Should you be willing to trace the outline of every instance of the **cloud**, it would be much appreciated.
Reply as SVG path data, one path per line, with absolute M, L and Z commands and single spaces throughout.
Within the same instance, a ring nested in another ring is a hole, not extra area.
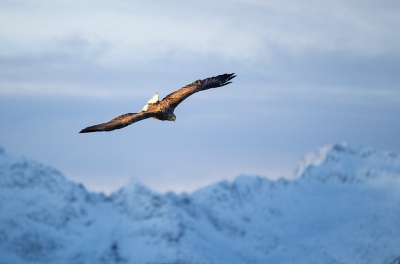
M 400 69 L 400 57 L 392 55 L 370 56 L 366 57 L 345 52 L 325 52 L 310 50 L 301 54 L 294 54 L 280 47 L 275 47 L 273 55 L 268 58 L 262 57 L 254 61 L 226 60 L 221 56 L 209 54 L 187 53 L 175 51 L 147 61 L 134 60 L 128 65 L 105 65 L 97 60 L 109 49 L 107 45 L 97 47 L 97 50 L 90 50 L 89 44 L 82 39 L 76 38 L 59 41 L 59 52 L 50 51 L 39 54 L 23 54 L 16 56 L 0 56 L 0 94 L 73 96 L 78 97 L 129 98 L 140 97 L 143 101 L 158 91 L 161 97 L 199 78 L 204 78 L 227 72 L 236 72 L 239 76 L 234 82 L 246 88 L 248 100 L 254 97 L 269 99 L 272 91 L 282 90 L 293 91 L 307 89 L 317 94 L 334 90 L 343 94 L 359 93 L 361 97 L 368 90 L 373 91 L 377 94 L 386 95 L 389 101 L 395 100 L 396 96 L 397 86 L 400 80 L 398 73 Z M 220 96 L 233 96 L 228 93 L 222 92 Z
M 141 60 L 154 59 L 171 50 L 178 50 L 185 53 L 217 54 L 229 59 L 256 59 L 261 54 L 269 53 L 269 45 L 279 46 L 296 53 L 311 49 L 322 51 L 348 51 L 356 54 L 373 55 L 392 53 L 399 55 L 398 45 L 400 37 L 396 33 L 400 24 L 399 7 L 392 1 L 381 1 L 378 5 L 371 1 L 315 1 L 311 0 L 299 2 L 293 1 L 191 1 L 190 3 L 182 1 L 163 2 L 123 1 L 64 1 L 50 2 L 42 0 L 32 4 L 28 1 L 20 1 L 18 6 L 10 7 L 2 1 L 1 24 L 0 32 L 3 42 L 3 53 L 42 52 L 52 48 L 57 48 L 57 39 L 73 38 L 77 37 L 83 39 L 95 49 L 101 43 L 107 43 L 110 48 L 108 52 L 103 54 L 104 63 L 120 63 L 133 58 Z

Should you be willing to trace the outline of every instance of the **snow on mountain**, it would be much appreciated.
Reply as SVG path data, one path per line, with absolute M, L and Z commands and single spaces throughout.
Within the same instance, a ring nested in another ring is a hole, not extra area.
M 309 154 L 299 163 L 298 179 L 273 181 L 266 178 L 250 176 L 239 176 L 233 182 L 223 181 L 198 190 L 192 194 L 156 193 L 135 179 L 126 186 L 109 196 L 89 192 L 81 185 L 69 181 L 57 170 L 28 159 L 12 157 L 0 148 L 0 264 L 29 263 L 288 263 L 398 263 L 400 254 L 400 157 L 395 154 L 370 148 L 337 144 L 322 148 Z
M 350 146 L 345 143 L 341 144 L 338 144 L 326 146 L 320 149 L 307 154 L 299 164 L 298 168 L 296 173 L 298 177 L 315 178 L 322 181 L 334 180 L 344 182 L 364 182 L 369 178 L 384 174 L 389 174 L 400 175 L 400 159 L 398 155 L 391 152 L 379 151 L 370 147 L 358 147 Z

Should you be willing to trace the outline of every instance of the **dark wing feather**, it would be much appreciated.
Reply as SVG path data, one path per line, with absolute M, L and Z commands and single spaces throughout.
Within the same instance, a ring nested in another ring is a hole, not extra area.
M 122 128 L 147 118 L 155 116 L 157 114 L 154 112 L 140 112 L 138 113 L 130 113 L 124 114 L 113 119 L 106 123 L 98 124 L 99 125 L 90 126 L 80 131 L 79 133 L 97 132 L 102 131 L 111 131 L 113 130 Z
M 229 82 L 237 75 L 231 74 L 224 74 L 202 80 L 198 80 L 166 96 L 161 102 L 163 104 L 168 104 L 170 109 L 173 111 L 181 102 L 194 93 L 212 88 L 216 88 L 224 86 L 232 82 Z

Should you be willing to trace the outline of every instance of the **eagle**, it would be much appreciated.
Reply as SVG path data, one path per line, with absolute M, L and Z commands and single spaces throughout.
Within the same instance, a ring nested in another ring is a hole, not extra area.
M 176 117 L 174 111 L 177 106 L 189 96 L 197 92 L 220 87 L 230 84 L 232 79 L 237 76 L 233 73 L 229 74 L 224 74 L 200 80 L 195 81 L 174 92 L 173 92 L 165 97 L 159 102 L 158 93 L 153 96 L 143 108 L 142 110 L 137 113 L 129 113 L 121 115 L 109 121 L 109 122 L 91 126 L 82 129 L 79 133 L 83 133 L 107 131 L 107 132 L 123 128 L 137 122 L 151 117 L 158 120 L 165 121 L 175 121 Z

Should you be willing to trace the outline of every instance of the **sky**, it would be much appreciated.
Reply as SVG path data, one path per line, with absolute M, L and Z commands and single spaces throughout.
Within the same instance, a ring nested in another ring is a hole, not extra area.
M 133 176 L 156 191 L 190 192 L 208 184 L 242 175 L 257 175 L 275 179 L 280 177 L 293 178 L 298 161 L 311 150 L 338 142 L 375 147 L 400 153 L 400 1 L 331 0 L 327 1 L 209 0 L 194 1 L 62 0 L 56 1 L 0 0 L 0 146 L 13 155 L 28 157 L 59 169 L 68 179 L 84 184 L 89 190 L 109 193 L 123 187 Z M 106 122 L 121 114 L 140 111 L 145 103 L 158 91 L 161 98 L 191 82 L 224 73 L 236 73 L 237 77 L 227 86 L 195 94 L 187 99 L 175 110 L 176 122 L 145 120 L 114 132 L 79 134 L 80 130 L 90 125 Z

